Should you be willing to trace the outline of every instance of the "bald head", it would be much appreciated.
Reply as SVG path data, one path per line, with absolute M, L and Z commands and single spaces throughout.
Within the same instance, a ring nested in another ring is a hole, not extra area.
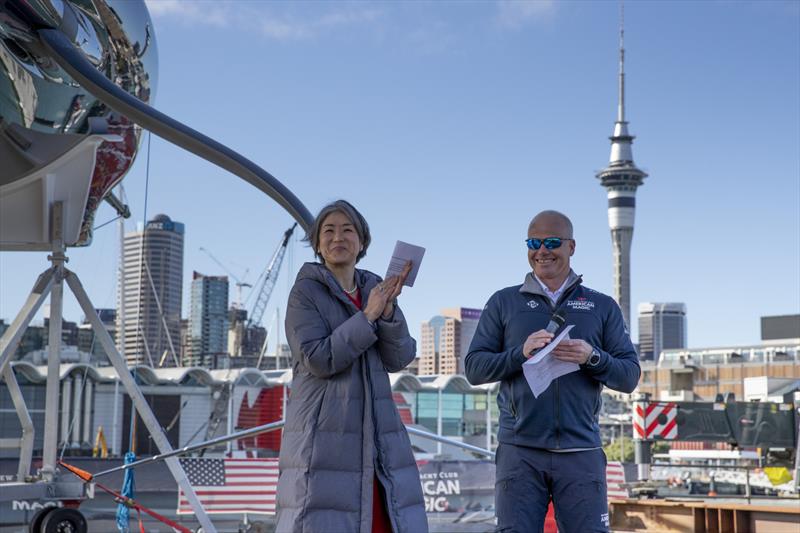
M 528 236 L 532 235 L 536 227 L 558 228 L 560 230 L 558 235 L 552 235 L 564 238 L 573 239 L 573 227 L 569 218 L 562 213 L 554 210 L 546 210 L 537 214 L 531 221 L 528 228 Z

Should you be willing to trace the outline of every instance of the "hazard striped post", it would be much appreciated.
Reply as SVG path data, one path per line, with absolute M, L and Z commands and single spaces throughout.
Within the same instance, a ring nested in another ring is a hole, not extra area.
M 648 415 L 650 408 L 649 393 L 639 393 L 634 397 L 632 419 L 635 459 L 637 466 L 637 476 L 639 481 L 645 481 L 649 480 L 650 474 L 651 452 L 651 442 L 649 429 L 652 421 Z

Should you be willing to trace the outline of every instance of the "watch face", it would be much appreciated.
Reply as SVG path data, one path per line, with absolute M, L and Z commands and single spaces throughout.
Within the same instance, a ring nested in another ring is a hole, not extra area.
M 600 360 L 600 355 L 598 352 L 594 351 L 590 354 L 589 363 L 592 367 L 598 364 Z

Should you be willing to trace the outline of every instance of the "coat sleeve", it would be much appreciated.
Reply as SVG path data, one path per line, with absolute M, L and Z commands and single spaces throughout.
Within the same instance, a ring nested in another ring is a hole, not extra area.
M 502 309 L 500 293 L 498 292 L 491 297 L 483 311 L 465 359 L 465 373 L 468 381 L 473 385 L 477 385 L 506 379 L 522 371 L 522 365 L 526 359 L 522 352 L 523 344 L 507 347 L 504 342 L 505 334 L 505 329 L 502 318 Z
M 368 322 L 363 312 L 356 313 L 332 331 L 312 298 L 300 287 L 296 284 L 291 291 L 287 307 L 286 324 L 287 337 L 293 340 L 292 344 L 293 351 L 300 352 L 292 356 L 298 357 L 311 374 L 320 378 L 328 378 L 350 367 L 377 339 L 375 332 Z
M 610 311 L 603 322 L 602 346 L 596 348 L 600 354 L 600 362 L 595 367 L 583 366 L 583 370 L 600 382 L 614 390 L 625 393 L 631 393 L 638 384 L 641 371 L 637 355 L 625 325 L 620 308 L 613 300 L 610 304 Z
M 390 320 L 379 319 L 377 322 L 378 350 L 384 366 L 388 372 L 398 372 L 411 363 L 416 355 L 416 343 L 409 333 L 405 317 L 399 307 L 395 304 L 393 315 Z

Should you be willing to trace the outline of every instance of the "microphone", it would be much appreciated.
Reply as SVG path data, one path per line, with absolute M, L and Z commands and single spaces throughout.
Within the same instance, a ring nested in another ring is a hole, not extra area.
M 545 329 L 548 332 L 554 334 L 559 328 L 565 324 L 566 320 L 566 310 L 559 308 L 554 312 L 549 321 Z M 544 348 L 543 346 L 542 348 L 536 349 L 532 351 L 529 357 L 535 356 L 538 352 Z
M 554 334 L 559 328 L 565 324 L 566 318 L 566 311 L 563 309 L 558 309 L 553 313 L 547 326 L 545 329 L 548 332 Z

